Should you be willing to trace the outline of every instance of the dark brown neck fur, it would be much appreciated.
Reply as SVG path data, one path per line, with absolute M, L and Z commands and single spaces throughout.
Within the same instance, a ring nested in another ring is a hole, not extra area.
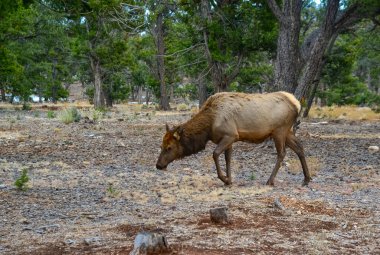
M 188 156 L 196 153 L 200 151 L 205 149 L 207 142 L 211 139 L 212 125 L 214 121 L 214 115 L 211 109 L 207 108 L 205 109 L 203 108 L 200 112 L 187 122 L 181 125 L 183 132 L 181 136 L 180 142 L 183 147 L 184 151 L 184 156 Z

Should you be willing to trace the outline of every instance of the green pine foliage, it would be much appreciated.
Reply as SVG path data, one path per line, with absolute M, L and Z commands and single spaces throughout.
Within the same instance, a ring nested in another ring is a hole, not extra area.
M 159 12 L 163 14 L 165 56 L 164 54 L 166 94 L 192 101 L 198 99 L 201 87 L 209 97 L 227 80 L 225 90 L 247 92 L 268 91 L 273 90 L 273 73 L 279 29 L 278 21 L 272 13 L 265 0 L 253 1 L 206 1 L 210 9 L 205 18 L 202 12 L 202 1 L 126 1 L 118 0 L 106 1 L 56 0 L 36 1 L 28 0 L 18 1 L 2 0 L 0 4 L 0 99 L 15 102 L 20 102 L 27 106 L 31 95 L 41 96 L 47 101 L 55 102 L 68 99 L 68 86 L 75 81 L 83 84 L 90 101 L 94 103 L 94 95 L 102 94 L 107 105 L 96 105 L 103 108 L 134 98 L 139 91 L 144 90 L 146 99 L 158 102 L 160 97 L 160 78 L 157 71 L 157 43 L 153 34 Z M 325 54 L 326 63 L 317 95 L 329 104 L 349 104 L 379 106 L 380 62 L 379 52 L 380 36 L 380 27 L 369 20 L 363 20 L 339 36 L 334 46 Z M 321 24 L 325 13 L 326 2 L 304 1 L 301 17 L 300 45 Z M 363 12 L 377 10 L 379 1 L 371 0 L 360 6 Z M 348 1 L 342 10 L 353 3 Z M 95 88 L 95 79 L 101 83 Z M 94 93 L 99 89 L 103 93 Z

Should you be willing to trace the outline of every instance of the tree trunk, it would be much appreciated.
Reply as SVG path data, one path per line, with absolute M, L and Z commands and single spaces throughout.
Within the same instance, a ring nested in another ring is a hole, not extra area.
M 102 85 L 101 73 L 100 62 L 98 58 L 90 55 L 90 59 L 93 76 L 94 82 L 94 87 L 95 91 L 94 92 L 94 96 L 93 100 L 95 109 L 96 108 L 103 108 L 105 105 L 105 100 Z
M 142 104 L 142 86 L 139 86 L 138 89 L 138 93 L 137 97 L 138 101 L 138 104 Z
M 295 96 L 299 99 L 306 97 L 308 92 L 312 87 L 314 83 L 320 79 L 320 74 L 324 64 L 323 60 L 326 50 L 331 40 L 335 41 L 336 37 L 337 36 L 333 37 L 334 33 L 334 25 L 339 7 L 339 0 L 330 0 L 328 3 L 327 10 L 324 22 L 322 25 L 318 36 L 312 47 L 311 51 L 310 56 L 305 66 L 299 79 L 298 86 L 295 92 Z M 334 42 L 331 42 L 330 45 L 333 45 Z
M 1 101 L 5 102 L 6 100 L 5 89 L 0 89 L 1 97 Z
M 208 95 L 207 94 L 207 87 L 204 79 L 203 78 L 199 78 L 198 83 L 198 92 L 199 104 L 199 108 L 202 107 L 202 106 L 207 99 Z
M 165 52 L 164 35 L 164 15 L 161 11 L 157 16 L 155 32 L 156 36 L 157 56 L 156 55 L 157 61 L 157 71 L 160 84 L 160 108 L 165 111 L 170 110 L 170 109 L 165 81 L 165 69 L 164 56 Z
M 146 105 L 149 105 L 150 100 L 150 96 L 149 89 L 146 89 L 146 99 L 145 97 L 146 101 Z
M 110 88 L 106 90 L 103 90 L 104 94 L 105 102 L 107 107 L 112 108 L 113 104 L 112 91 L 111 93 L 112 89 L 113 88 Z
M 272 90 L 276 91 L 283 90 L 292 93 L 296 90 L 300 66 L 299 39 L 301 24 L 301 18 L 302 0 L 285 0 L 283 4 L 282 11 L 274 0 L 267 0 L 269 6 L 279 22 L 280 28 L 277 44 L 277 51 L 274 74 L 274 85 Z
M 53 58 L 52 69 L 52 80 L 53 84 L 52 85 L 52 101 L 55 105 L 57 103 L 58 95 L 58 90 L 56 82 L 57 82 L 57 68 L 56 70 L 57 62 L 57 58 Z

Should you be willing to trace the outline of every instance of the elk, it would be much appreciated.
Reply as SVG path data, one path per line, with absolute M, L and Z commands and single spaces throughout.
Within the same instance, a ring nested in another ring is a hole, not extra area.
M 293 131 L 293 125 L 295 124 L 301 108 L 300 102 L 291 94 L 286 92 L 277 92 L 265 94 L 248 94 L 242 93 L 222 92 L 211 96 L 197 114 L 184 124 L 171 128 L 166 123 L 166 133 L 163 138 L 160 154 L 156 165 L 157 169 L 165 169 L 173 161 L 196 153 L 204 149 L 208 141 L 211 141 L 217 145 L 213 153 L 213 157 L 217 172 L 218 178 L 227 185 L 232 184 L 231 172 L 232 143 L 239 141 L 255 143 L 261 143 L 268 138 L 272 138 L 274 142 L 277 153 L 277 160 L 271 175 L 266 184 L 269 185 L 274 185 L 274 180 L 284 158 L 286 153 L 285 146 L 291 148 L 298 156 L 302 166 L 304 177 L 303 185 L 307 185 L 311 179 L 305 158 L 303 147 Z M 223 176 L 219 162 L 219 156 L 224 152 L 226 164 L 226 176 Z

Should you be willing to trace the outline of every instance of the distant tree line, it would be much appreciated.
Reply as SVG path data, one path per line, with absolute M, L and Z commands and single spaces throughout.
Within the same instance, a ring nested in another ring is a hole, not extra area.
M 236 0 L 146 0 L 142 1 L 108 0 L 71 0 L 2 0 L 0 4 L 0 97 L 2 101 L 13 101 L 16 96 L 26 102 L 32 94 L 53 102 L 67 98 L 69 84 L 80 81 L 96 108 L 111 106 L 116 102 L 126 100 L 130 97 L 141 101 L 143 90 L 147 101 L 156 97 L 162 110 L 168 110 L 170 101 L 177 97 L 199 100 L 201 105 L 211 94 L 222 91 L 265 92 L 283 90 L 294 93 L 308 109 L 317 96 L 323 104 L 380 105 L 380 17 L 380 2 L 376 0 L 325 0 L 318 4 L 310 0 L 260 0 L 256 1 Z

